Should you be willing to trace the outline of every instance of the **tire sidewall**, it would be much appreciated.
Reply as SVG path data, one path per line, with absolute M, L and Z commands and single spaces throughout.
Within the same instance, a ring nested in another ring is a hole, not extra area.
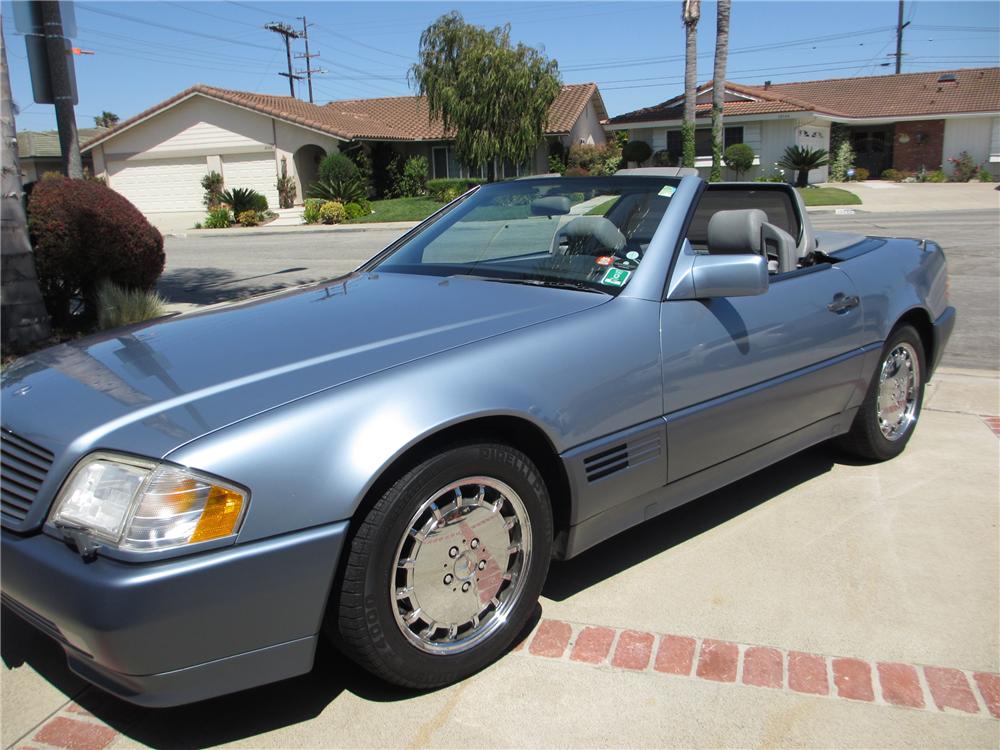
M 379 659 L 391 673 L 414 685 L 438 686 L 459 680 L 481 669 L 502 655 L 532 614 L 547 573 L 551 553 L 552 519 L 546 487 L 537 469 L 520 451 L 499 444 L 477 444 L 454 448 L 426 461 L 390 489 L 392 504 L 374 538 L 364 577 L 363 610 L 367 635 Z M 390 594 L 398 545 L 408 530 L 410 519 L 422 502 L 449 483 L 464 476 L 491 476 L 509 485 L 521 498 L 531 523 L 533 548 L 521 597 L 509 614 L 507 624 L 469 651 L 445 655 L 424 653 L 407 640 L 396 622 Z
M 896 330 L 883 348 L 872 380 L 868 396 L 865 401 L 863 417 L 866 421 L 866 426 L 871 438 L 872 445 L 881 460 L 893 458 L 902 453 L 917 427 L 922 411 L 925 385 L 927 380 L 927 375 L 924 348 L 919 335 L 913 327 L 906 325 Z M 888 354 L 901 343 L 908 343 L 916 354 L 919 377 L 913 421 L 906 433 L 899 440 L 891 441 L 883 435 L 878 423 L 878 414 L 877 403 L 881 369 Z

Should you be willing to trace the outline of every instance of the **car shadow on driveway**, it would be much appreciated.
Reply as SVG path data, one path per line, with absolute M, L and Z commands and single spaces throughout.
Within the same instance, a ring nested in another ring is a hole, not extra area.
M 562 601 L 633 566 L 685 542 L 758 506 L 796 486 L 827 472 L 837 463 L 853 464 L 862 463 L 841 454 L 828 444 L 821 444 L 718 490 L 658 516 L 609 539 L 568 561 L 553 561 L 542 594 L 549 599 Z
M 3 661 L 11 669 L 27 663 L 46 680 L 100 720 L 135 741 L 157 748 L 184 748 L 205 747 L 245 739 L 314 719 L 344 691 L 371 702 L 391 702 L 413 698 L 422 692 L 391 686 L 366 672 L 323 641 L 319 646 L 314 669 L 307 675 L 188 706 L 166 709 L 147 709 L 128 704 L 84 683 L 69 671 L 59 644 L 31 628 L 3 607 Z M 809 480 L 830 471 L 836 463 L 851 463 L 828 446 L 820 445 L 625 532 L 571 560 L 553 563 L 542 595 L 555 600 L 564 599 L 728 521 Z M 537 606 L 532 619 L 514 645 L 526 638 L 540 618 L 541 608 Z

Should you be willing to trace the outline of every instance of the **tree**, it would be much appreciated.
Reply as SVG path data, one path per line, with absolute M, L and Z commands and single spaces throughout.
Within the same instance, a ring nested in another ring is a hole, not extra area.
M 723 126 L 723 115 L 726 69 L 728 52 L 731 0 L 717 0 L 717 24 L 713 80 L 712 113 L 712 166 L 709 180 L 713 182 L 721 181 L 722 177 L 721 163 L 722 159 L 724 131 Z
M 550 107 L 561 89 L 557 62 L 549 59 L 539 50 L 523 44 L 511 45 L 509 24 L 489 30 L 465 22 L 460 13 L 453 11 L 440 17 L 421 34 L 418 61 L 410 70 L 411 79 L 428 102 L 430 116 L 441 120 L 446 130 L 455 132 L 455 151 L 457 159 L 469 169 L 492 163 L 496 174 L 503 159 L 518 164 L 529 159 L 543 138 Z
M 0 204 L 0 304 L 0 321 L 3 347 L 22 350 L 35 346 L 46 339 L 50 334 L 49 319 L 39 287 L 34 258 L 27 231 L 20 168 L 16 143 L 16 130 L 2 22 L 0 17 L 0 117 L 2 121 L 2 197 Z
M 95 126 L 98 127 L 111 128 L 118 124 L 120 120 L 119 116 L 112 112 L 106 111 L 102 111 L 101 115 L 94 117 Z
M 742 175 L 752 168 L 755 155 L 752 148 L 748 145 L 744 143 L 737 143 L 729 146 L 725 151 L 723 158 L 725 165 L 736 173 L 736 180 L 739 181 Z
M 694 167 L 696 154 L 695 139 L 695 126 L 697 87 L 697 25 L 700 18 L 700 0 L 682 0 L 683 4 L 682 18 L 686 32 L 685 61 L 685 86 L 682 131 L 682 140 L 683 150 L 682 167 Z
M 828 153 L 823 149 L 813 149 L 808 147 L 790 146 L 785 151 L 781 159 L 776 163 L 780 168 L 794 170 L 797 175 L 795 183 L 796 187 L 806 187 L 808 183 L 808 172 L 828 165 Z

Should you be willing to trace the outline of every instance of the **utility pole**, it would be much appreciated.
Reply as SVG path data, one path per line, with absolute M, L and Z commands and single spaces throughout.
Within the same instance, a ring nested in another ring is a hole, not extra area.
M 72 179 L 82 179 L 83 173 L 74 108 L 74 101 L 69 64 L 71 51 L 63 32 L 60 3 L 53 0 L 44 0 L 38 3 L 40 11 L 50 76 L 52 96 L 55 109 L 64 172 Z
M 895 74 L 901 74 L 901 65 L 903 53 L 902 49 L 903 39 L 903 31 L 906 26 L 910 25 L 909 22 L 904 23 L 904 0 L 898 0 L 898 15 L 896 35 L 896 51 L 894 55 L 895 59 Z
M 311 58 L 320 56 L 318 53 L 310 54 L 309 48 L 308 29 L 308 24 L 305 16 L 297 17 L 302 20 L 302 32 L 298 35 L 304 39 L 305 49 L 305 54 L 296 54 L 295 57 L 299 59 L 305 59 L 306 63 L 305 75 L 308 85 L 309 102 L 313 104 L 313 98 L 312 77 L 314 73 L 321 73 L 326 71 L 318 70 L 313 70 L 311 63 Z
M 287 66 L 287 73 L 278 73 L 282 76 L 286 76 L 289 80 L 290 92 L 292 97 L 295 97 L 294 81 L 298 80 L 302 80 L 303 76 L 297 75 L 293 69 L 292 60 L 291 43 L 291 39 L 299 38 L 301 34 L 293 29 L 288 24 L 277 22 L 272 22 L 264 25 L 264 28 L 279 34 L 283 36 L 286 48 Z

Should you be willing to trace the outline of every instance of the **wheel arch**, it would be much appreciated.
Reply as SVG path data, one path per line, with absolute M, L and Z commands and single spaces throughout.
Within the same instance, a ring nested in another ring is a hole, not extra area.
M 927 310 L 921 307 L 913 307 L 904 312 L 897 320 L 890 331 L 886 339 L 887 340 L 900 328 L 905 325 L 910 325 L 916 330 L 920 338 L 924 351 L 924 364 L 926 368 L 930 368 L 930 363 L 934 362 L 936 344 L 935 340 L 933 323 Z

